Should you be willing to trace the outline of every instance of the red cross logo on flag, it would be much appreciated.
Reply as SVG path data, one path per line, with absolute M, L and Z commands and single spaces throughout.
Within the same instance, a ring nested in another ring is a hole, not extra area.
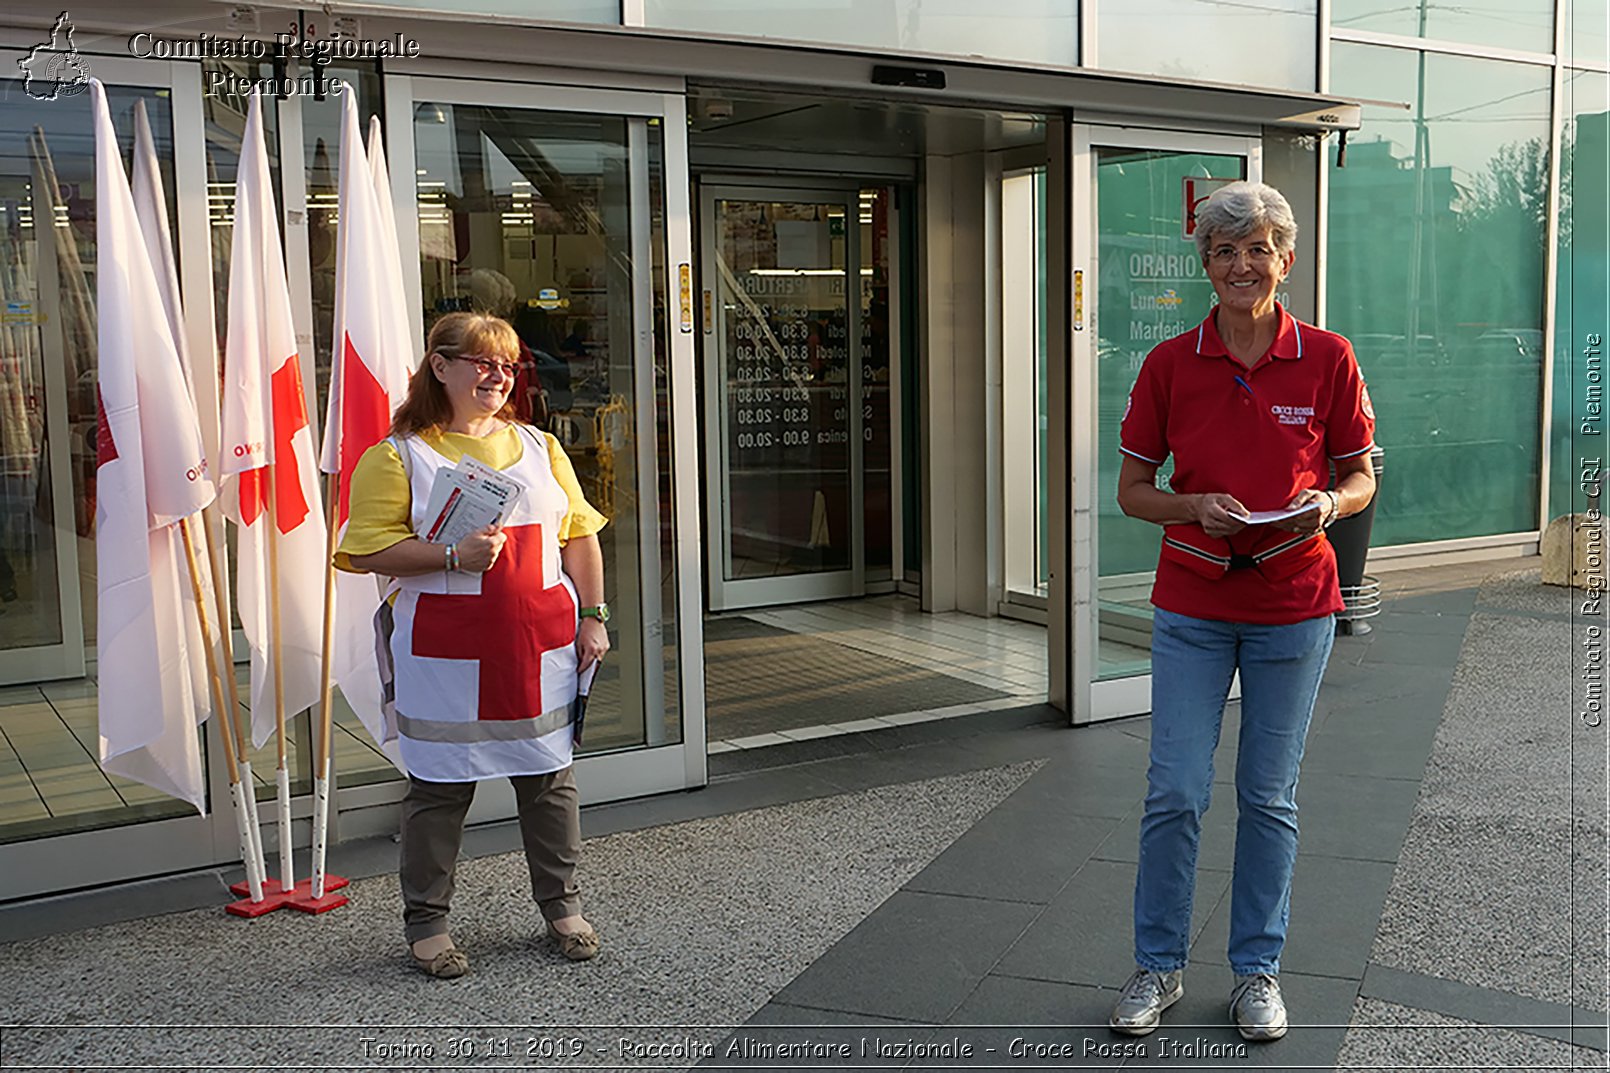
M 479 720 L 528 719 L 542 714 L 541 654 L 575 643 L 576 611 L 572 596 L 562 584 L 547 585 L 543 575 L 542 528 L 539 524 L 505 528 L 507 539 L 496 565 L 482 576 L 480 595 L 420 594 L 414 614 L 412 654 L 422 657 L 477 660 L 479 664 Z

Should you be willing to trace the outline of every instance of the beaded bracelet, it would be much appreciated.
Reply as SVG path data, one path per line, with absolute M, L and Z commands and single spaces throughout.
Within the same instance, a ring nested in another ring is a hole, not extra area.
M 455 572 L 460 570 L 460 558 L 456 545 L 444 545 L 444 569 L 449 572 Z

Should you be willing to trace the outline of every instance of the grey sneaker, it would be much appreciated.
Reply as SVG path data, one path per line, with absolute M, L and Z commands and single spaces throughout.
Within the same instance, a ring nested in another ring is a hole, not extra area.
M 1109 1018 L 1109 1025 L 1112 1030 L 1123 1034 L 1139 1036 L 1151 1033 L 1158 1027 L 1160 1014 L 1183 996 L 1182 972 L 1158 973 L 1139 967 L 1121 989 L 1119 997 Z
M 1250 1041 L 1268 1041 L 1282 1038 L 1288 1029 L 1287 1012 L 1281 994 L 1277 977 L 1265 973 L 1239 977 L 1231 995 L 1229 1013 L 1243 1039 Z

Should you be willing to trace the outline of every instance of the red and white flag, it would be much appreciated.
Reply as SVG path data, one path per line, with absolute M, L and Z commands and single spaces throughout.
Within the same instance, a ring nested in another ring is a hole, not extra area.
M 237 177 L 229 284 L 220 448 L 226 510 L 239 527 L 236 601 L 251 654 L 251 702 L 254 744 L 262 745 L 274 728 L 274 683 L 269 659 L 279 659 L 284 688 L 284 711 L 287 717 L 318 704 L 326 531 L 318 492 L 316 461 L 263 132 L 260 93 L 251 96 Z M 279 651 L 271 651 L 270 598 L 278 599 L 281 625 Z M 269 517 L 272 512 L 278 533 L 276 578 L 269 578 Z
M 334 348 L 322 465 L 325 472 L 339 474 L 338 514 L 333 523 L 344 530 L 348 515 L 351 477 L 361 454 L 388 434 L 393 412 L 405 396 L 413 359 L 413 335 L 406 310 L 396 235 L 390 222 L 390 188 L 378 186 L 386 175 L 377 131 L 366 154 L 361 135 L 354 93 L 344 90 L 339 169 Z M 374 576 L 337 573 L 332 673 L 348 702 L 378 744 L 385 742 L 372 622 L 384 590 Z M 386 749 L 395 763 L 401 760 L 392 748 Z
M 204 508 L 214 498 L 194 409 L 129 186 L 102 84 L 91 80 L 96 143 L 98 353 L 97 496 L 97 644 L 101 764 L 107 772 L 135 779 L 205 810 L 205 784 L 196 731 L 198 705 L 192 695 L 190 663 L 203 655 L 188 648 L 183 620 L 184 560 L 174 523 Z
M 153 270 L 155 287 L 161 301 L 194 412 L 194 376 L 184 332 L 180 293 L 165 194 L 144 99 L 137 99 L 134 106 L 135 135 L 131 177 L 133 204 Z M 212 711 L 200 616 L 203 611 L 214 621 L 217 617 L 211 574 L 204 563 L 199 573 L 204 609 L 196 607 L 196 592 L 185 577 L 181 590 L 186 647 L 195 657 L 190 660 L 192 692 L 199 723 Z M 214 453 L 204 452 L 211 472 L 217 462 Z M 202 442 L 205 450 L 206 434 L 202 432 Z

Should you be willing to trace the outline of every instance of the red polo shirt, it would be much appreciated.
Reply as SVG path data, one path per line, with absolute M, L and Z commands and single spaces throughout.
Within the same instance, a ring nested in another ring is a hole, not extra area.
M 1280 509 L 1304 489 L 1328 487 L 1328 461 L 1354 457 L 1372 450 L 1375 417 L 1351 345 L 1344 337 L 1299 322 L 1279 306 L 1280 328 L 1270 350 L 1248 369 L 1231 356 L 1216 331 L 1215 310 L 1195 329 L 1160 344 L 1147 356 L 1133 388 L 1121 427 L 1121 451 L 1156 466 L 1173 454 L 1176 469 L 1169 483 L 1175 493 L 1229 493 L 1252 511 Z M 1289 624 L 1342 610 L 1334 551 L 1322 536 L 1323 552 L 1296 575 L 1272 582 L 1258 568 L 1238 568 L 1212 580 L 1166 558 L 1160 561 L 1152 595 L 1154 606 L 1191 617 L 1262 624 Z M 1266 527 L 1250 526 L 1231 539 L 1232 552 L 1245 553 L 1267 536 Z

